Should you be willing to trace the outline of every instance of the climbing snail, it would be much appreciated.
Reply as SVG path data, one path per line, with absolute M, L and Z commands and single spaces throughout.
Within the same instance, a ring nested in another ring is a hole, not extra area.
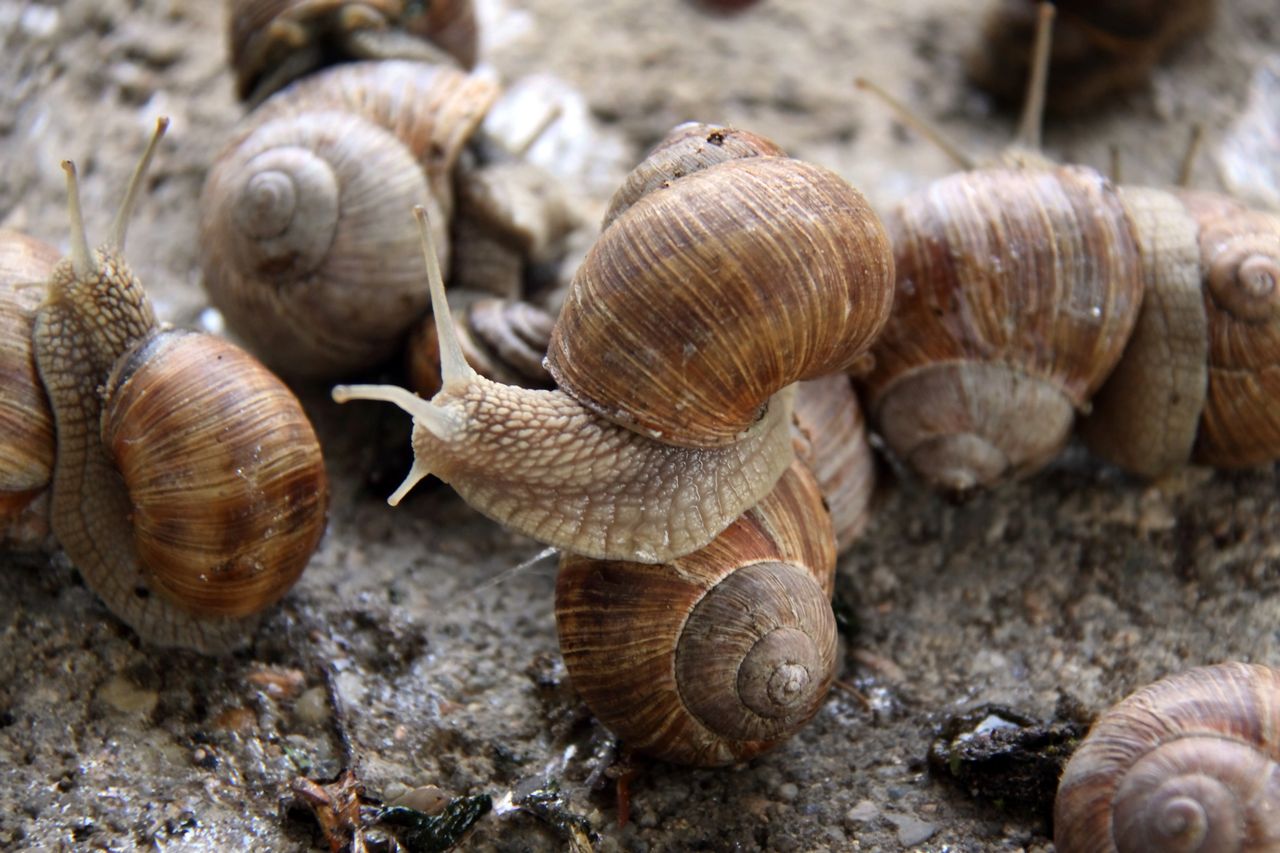
M 792 459 L 790 383 L 841 369 L 857 358 L 885 321 L 892 287 L 892 269 L 884 230 L 859 193 L 828 170 L 779 156 L 756 156 L 713 164 L 648 192 L 609 224 L 578 270 L 552 333 L 547 363 L 558 390 L 530 391 L 486 381 L 466 364 L 448 318 L 442 282 L 428 241 L 424 240 L 443 363 L 443 389 L 429 402 L 395 386 L 338 386 L 336 400 L 371 399 L 396 403 L 414 416 L 414 468 L 390 500 L 395 504 L 420 478 L 436 473 L 480 511 L 526 535 L 575 553 L 601 558 L 661 562 L 698 549 L 767 493 Z M 708 129 L 703 145 L 720 146 L 728 130 Z
M 1271 851 L 1280 847 L 1280 672 L 1273 668 L 1241 662 L 1194 668 L 1137 691 L 1101 717 L 1068 763 L 1059 786 L 1054 813 L 1054 844 L 1060 853 L 1134 853 L 1141 851 Z
M 246 643 L 258 612 L 280 599 L 299 577 L 324 532 L 329 488 L 318 441 L 293 393 L 251 356 L 216 337 L 164 328 L 157 323 L 151 303 L 121 255 L 127 222 L 148 163 L 167 123 L 162 119 L 125 195 L 110 241 L 91 253 L 81 219 L 75 167 L 66 161 L 72 252 L 53 269 L 33 329 L 35 361 L 57 425 L 51 511 L 53 532 L 71 561 L 108 607 L 148 642 L 215 653 Z
M 710 766 L 745 760 L 768 749 L 790 736 L 817 712 L 835 675 L 836 628 L 830 604 L 836 556 L 830 522 L 814 479 L 798 461 L 785 472 L 769 495 L 698 551 L 661 565 L 563 556 L 557 581 L 556 614 L 561 650 L 574 686 L 596 717 L 629 747 L 672 762 Z
M 864 377 L 871 415 L 889 446 L 929 482 L 959 492 L 1037 471 L 1065 445 L 1077 414 L 1096 413 L 1085 425 L 1087 439 L 1102 455 L 1140 474 L 1157 476 L 1194 458 L 1219 465 L 1253 464 L 1280 456 L 1280 419 L 1271 403 L 1278 387 L 1276 287 L 1279 247 L 1275 216 L 1246 211 L 1226 200 L 1117 187 L 1091 168 L 1054 166 L 1025 148 L 1036 148 L 1051 6 L 1043 4 L 1037 70 L 1017 146 L 1005 157 L 1014 167 L 977 169 L 945 178 L 907 199 L 889 220 L 899 278 L 893 315 L 874 351 L 875 367 Z M 1128 353 L 1111 386 L 1095 397 L 1128 346 Z
M 1051 112 L 1068 113 L 1089 109 L 1113 93 L 1140 85 L 1169 50 L 1187 38 L 1205 30 L 1213 16 L 1215 0 L 1114 0 L 1105 3 L 1094 0 L 1055 0 L 1059 22 L 1050 54 L 1052 74 L 1045 102 Z M 1036 27 L 1036 0 L 997 0 L 989 5 L 978 44 L 968 55 L 967 70 L 971 80 L 1001 101 L 1015 103 L 1023 95 L 1033 62 L 1032 37 Z
M 255 104 L 293 80 L 328 64 L 349 60 L 394 58 L 437 62 L 449 56 L 468 69 L 475 63 L 478 37 L 473 0 L 432 0 L 426 3 L 403 0 L 227 0 L 228 48 L 239 97 Z
M 342 65 L 300 79 L 259 106 L 224 147 L 209 172 L 200 200 L 201 265 L 210 302 L 224 314 L 229 329 L 274 369 L 292 378 L 338 378 L 372 367 L 390 356 L 427 311 L 430 296 L 422 278 L 416 228 L 405 213 L 417 204 L 429 209 L 437 252 L 447 276 L 456 244 L 463 259 L 503 257 L 490 282 L 470 263 L 454 277 L 454 284 L 489 289 L 506 298 L 519 295 L 524 262 L 555 257 L 563 238 L 577 223 L 544 175 L 508 164 L 486 164 L 464 153 L 499 91 L 493 82 L 442 65 L 386 60 Z M 483 250 L 471 250 L 468 240 L 480 240 Z M 506 217 L 508 203 L 519 210 Z

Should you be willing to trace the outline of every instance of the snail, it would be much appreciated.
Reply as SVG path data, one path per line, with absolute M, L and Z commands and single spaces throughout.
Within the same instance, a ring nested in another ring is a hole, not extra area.
M 932 484 L 957 493 L 1036 472 L 1066 444 L 1077 414 L 1094 414 L 1083 422 L 1086 441 L 1105 457 L 1140 475 L 1157 476 L 1193 459 L 1216 465 L 1250 465 L 1280 456 L 1280 420 L 1273 406 L 1280 371 L 1268 345 L 1280 332 L 1274 283 L 1280 276 L 1280 224 L 1273 215 L 1246 211 L 1229 200 L 1115 186 L 1098 172 L 1078 166 L 1054 166 L 1025 148 L 1036 148 L 1051 6 L 1043 4 L 1037 75 L 1019 136 L 1023 143 L 1004 156 L 1016 167 L 978 169 L 941 179 L 905 201 L 888 223 L 894 242 L 899 285 L 893 315 L 873 352 L 875 365 L 864 378 L 873 419 L 890 447 Z
M 1280 847 L 1280 684 L 1280 670 L 1256 664 L 1230 663 L 1196 668 L 1169 677 L 1132 694 L 1101 717 L 1066 766 L 1057 793 L 1054 817 L 1054 845 L 1060 853 L 1091 853 L 1141 851 L 1270 851 Z
M 11 230 L 0 229 L 0 533 L 19 521 L 33 500 L 47 488 L 54 464 L 54 424 L 48 401 L 37 375 L 31 339 L 34 311 L 40 300 L 40 292 L 32 283 L 46 281 L 60 257 L 57 250 L 43 242 Z
M 428 309 L 429 295 L 422 279 L 416 231 L 404 213 L 417 204 L 428 208 L 441 263 L 448 272 L 455 244 L 464 259 L 473 260 L 481 250 L 468 248 L 468 236 L 495 234 L 482 245 L 515 254 L 496 273 L 508 279 L 486 283 L 481 273 L 460 274 L 455 284 L 489 288 L 508 298 L 520 295 L 521 264 L 553 257 L 567 231 L 577 224 L 543 174 L 506 163 L 482 163 L 464 153 L 499 90 L 492 82 L 443 66 L 389 60 L 346 64 L 297 81 L 262 104 L 223 149 L 209 172 L 200 200 L 201 265 L 210 302 L 225 315 L 229 328 L 272 368 L 292 378 L 337 378 L 370 368 L 390 356 Z M 504 217 L 507 202 L 517 211 Z
M 358 0 L 227 0 L 229 58 L 236 75 L 237 95 L 254 105 L 297 78 L 332 63 L 350 60 L 394 58 L 434 62 L 451 58 L 468 70 L 475 64 L 478 38 L 473 0 Z
M 841 373 L 797 383 L 793 431 L 793 442 L 797 457 L 812 473 L 830 513 L 839 555 L 848 551 L 868 523 L 876 479 L 875 462 L 868 440 L 865 420 L 848 375 Z
M 214 653 L 244 644 L 257 613 L 281 598 L 303 571 L 325 528 L 328 486 L 319 443 L 294 394 L 256 360 L 224 339 L 160 326 L 143 288 L 122 257 L 128 219 L 147 167 L 168 122 L 162 118 L 129 186 L 108 242 L 91 253 L 81 218 L 75 165 L 66 160 L 72 251 L 53 268 L 33 328 L 35 362 L 53 412 L 56 441 L 50 517 L 55 537 L 91 588 L 147 642 Z
M 825 169 L 780 156 L 754 156 L 717 163 L 674 179 L 643 196 L 609 223 L 575 275 L 550 340 L 547 365 L 558 386 L 554 391 L 524 390 L 487 381 L 466 364 L 449 321 L 442 282 L 430 242 L 423 239 L 442 355 L 442 390 L 429 402 L 395 386 L 337 386 L 332 393 L 339 402 L 364 398 L 394 403 L 413 415 L 415 464 L 389 502 L 394 503 L 429 472 L 450 483 L 473 507 L 518 531 L 568 551 L 598 558 L 661 562 L 700 548 L 767 493 L 790 462 L 791 382 L 840 370 L 858 357 L 886 319 L 893 276 L 884 230 L 858 191 Z M 733 131 L 707 127 L 701 145 L 718 148 Z
M 1136 87 L 1147 79 L 1155 65 L 1174 47 L 1210 26 L 1214 12 L 1215 0 L 1123 0 L 1105 3 L 1094 0 L 1055 0 L 1059 20 L 1050 57 L 1052 76 L 1045 103 L 1051 111 L 1063 114 L 1087 110 L 1114 93 Z M 979 43 L 968 55 L 967 72 L 972 81 L 1002 102 L 1013 104 L 1023 95 L 1034 59 L 1029 47 L 1036 25 L 1036 0 L 996 0 L 986 14 Z
M 711 766 L 746 760 L 784 741 L 816 713 L 835 675 L 836 626 L 830 605 L 836 556 L 831 525 L 815 482 L 803 464 L 794 461 L 765 499 L 740 517 L 702 549 L 660 565 L 563 555 L 557 580 L 556 614 L 561 650 L 574 687 L 597 718 L 631 748 L 671 762 Z

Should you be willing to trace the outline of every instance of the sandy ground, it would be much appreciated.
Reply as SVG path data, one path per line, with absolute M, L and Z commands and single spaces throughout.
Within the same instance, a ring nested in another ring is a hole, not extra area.
M 403 469 L 404 426 L 393 414 L 333 406 L 317 388 L 302 392 L 323 441 L 335 488 L 330 531 L 306 576 L 241 655 L 217 661 L 141 647 L 61 561 L 30 555 L 0 564 L 0 848 L 304 849 L 321 843 L 309 815 L 290 804 L 289 783 L 301 774 L 325 780 L 352 766 L 373 796 L 433 783 L 452 793 L 507 797 L 555 785 L 602 849 L 1048 850 L 1044 821 L 972 798 L 925 767 L 930 739 L 947 714 L 993 701 L 1045 720 L 1071 706 L 1094 714 L 1139 685 L 1190 665 L 1234 658 L 1280 665 L 1280 504 L 1274 467 L 1235 473 L 1195 471 L 1157 491 L 1071 450 L 1042 475 L 955 507 L 889 470 L 868 534 L 840 566 L 838 596 L 856 620 L 842 648 L 842 679 L 856 690 L 835 690 L 809 728 L 774 752 L 741 767 L 708 772 L 636 761 L 629 823 L 620 829 L 613 784 L 588 785 L 606 739 L 563 684 L 552 617 L 553 564 L 510 571 L 540 548 L 475 516 L 445 488 L 423 488 L 396 511 L 381 501 Z M 484 63 L 508 82 L 540 72 L 577 89 L 596 124 L 590 147 L 553 135 L 533 151 L 597 206 L 649 143 L 690 117 L 730 123 L 770 136 L 794 154 L 840 171 L 882 207 L 950 169 L 948 160 L 851 87 L 854 77 L 868 74 L 901 94 L 974 153 L 993 152 L 1011 136 L 1011 124 L 960 79 L 961 55 L 978 33 L 972 4 L 949 0 L 764 3 L 738 18 L 709 18 L 678 2 L 533 0 L 520 6 L 483 2 Z M 195 262 L 196 201 L 206 167 L 239 115 L 224 65 L 220 4 L 182 0 L 72 0 L 54 5 L 0 0 L 0 31 L 7 33 L 0 75 L 0 222 L 67 247 L 61 158 L 80 162 L 89 234 L 100 239 L 155 116 L 174 118 L 131 232 L 128 255 L 168 320 L 190 322 L 205 305 Z M 1229 160 L 1227 142 L 1259 68 L 1280 62 L 1273 0 L 1235 0 L 1206 37 L 1177 53 L 1148 86 L 1085 119 L 1049 125 L 1045 143 L 1052 154 L 1100 166 L 1118 144 L 1127 181 L 1168 183 L 1193 119 L 1209 126 L 1196 183 L 1213 189 Z M 501 806 L 479 822 L 470 849 L 553 850 L 569 844 L 567 825 Z

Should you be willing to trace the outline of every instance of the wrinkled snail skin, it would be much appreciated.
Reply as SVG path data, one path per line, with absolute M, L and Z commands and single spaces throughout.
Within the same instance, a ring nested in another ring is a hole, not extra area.
M 777 745 L 798 730 L 821 706 L 835 673 L 836 631 L 829 601 L 834 580 L 835 552 L 829 518 L 813 478 L 798 461 L 781 477 L 772 492 L 700 550 L 662 565 L 563 556 L 557 583 L 556 610 L 561 649 L 573 684 L 595 716 L 630 748 L 672 762 L 710 767 L 745 760 Z
M 316 436 L 296 397 L 272 374 L 243 350 L 212 336 L 166 329 L 158 324 L 148 297 L 120 253 L 133 194 L 159 137 L 158 133 L 125 199 L 113 239 L 91 254 L 80 221 L 74 166 L 66 164 L 72 211 L 72 253 L 53 269 L 33 330 L 36 363 L 55 416 L 57 452 L 53 471 L 51 516 L 54 535 L 87 583 L 145 642 L 218 654 L 247 643 L 259 612 L 280 599 L 299 577 L 324 531 L 328 499 L 327 479 Z
M 473 507 L 516 530 L 568 551 L 600 558 L 661 562 L 698 549 L 768 492 L 792 458 L 789 391 L 778 397 L 792 382 L 841 370 L 860 355 L 886 318 L 892 289 L 890 256 L 884 230 L 860 194 L 832 172 L 777 156 L 732 160 L 678 178 L 642 197 L 605 229 L 577 272 L 551 336 L 547 365 L 559 388 L 551 392 L 499 386 L 475 374 L 458 354 L 453 378 L 446 366 L 442 391 L 429 402 L 407 398 L 401 388 L 359 386 L 335 389 L 335 398 L 391 400 L 415 415 L 414 468 L 395 498 L 428 472 L 450 483 Z
M 227 0 L 229 61 L 236 75 L 237 95 L 254 105 L 292 81 L 329 64 L 355 60 L 400 59 L 435 62 L 454 60 L 467 70 L 476 62 L 478 34 L 472 0 L 435 0 L 424 4 L 393 0 Z
M 0 539 L 4 538 L 8 528 L 19 520 L 33 500 L 47 488 L 54 464 L 54 433 L 53 416 L 36 371 L 31 339 L 35 310 L 41 299 L 41 289 L 34 284 L 46 280 L 60 257 L 56 249 L 42 242 L 10 230 L 0 229 Z
M 1140 851 L 1258 852 L 1280 850 L 1280 670 L 1260 665 L 1232 663 L 1191 669 L 1137 691 L 1102 716 L 1067 764 L 1055 802 L 1055 848 L 1062 853 L 1136 853 Z
M 389 356 L 429 305 L 416 229 L 407 212 L 417 204 L 429 209 L 436 247 L 447 273 L 450 254 L 449 224 L 454 208 L 454 171 L 464 148 L 498 94 L 494 84 L 452 69 L 408 62 L 384 61 L 343 65 L 300 80 L 259 107 L 220 154 L 209 172 L 200 200 L 201 265 L 210 302 L 226 316 L 228 327 L 271 367 L 295 378 L 333 378 L 371 367 Z
M 1215 0 L 1121 0 L 1112 3 L 1093 0 L 1056 0 L 1057 16 L 1046 102 L 1049 112 L 1065 114 L 1084 111 L 1101 103 L 1113 93 L 1137 87 L 1149 77 L 1152 69 L 1171 48 L 1209 27 L 1214 13 Z M 1016 104 L 1023 95 L 1031 63 L 1031 52 L 1037 5 L 1034 0 L 998 0 L 989 5 L 979 42 L 967 59 L 967 74 L 977 85 L 1007 104 Z

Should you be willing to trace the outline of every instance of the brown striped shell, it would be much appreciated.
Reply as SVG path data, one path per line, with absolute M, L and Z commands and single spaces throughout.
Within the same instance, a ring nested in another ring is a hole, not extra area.
M 1094 170 L 1076 167 L 977 170 L 944 178 L 905 200 L 888 223 L 893 236 L 898 286 L 891 319 L 872 352 L 876 363 L 866 379 L 870 413 L 889 446 L 930 483 L 959 492 L 1034 472 L 1059 451 L 1069 437 L 1073 420 L 1117 362 L 1137 314 L 1143 290 L 1133 232 L 1114 188 Z
M 462 150 L 497 94 L 494 85 L 456 71 L 414 63 L 388 61 L 345 65 L 302 80 L 263 104 L 221 153 L 207 177 L 200 204 L 202 269 L 211 302 L 225 314 L 229 327 L 272 367 L 293 376 L 333 377 L 371 366 L 389 355 L 429 304 L 417 234 L 407 213 L 416 204 L 429 208 L 438 252 L 447 265 L 449 216 L 453 208 L 452 173 Z
M 37 374 L 31 343 L 31 333 L 36 309 L 42 298 L 42 290 L 32 284 L 46 280 L 60 256 L 54 248 L 42 242 L 10 230 L 0 229 L 0 535 L 49 484 L 54 463 L 54 433 L 53 416 Z
M 1104 103 L 1108 95 L 1143 84 L 1158 61 L 1176 44 L 1206 29 L 1212 18 L 1216 0 L 1055 0 L 1057 19 L 1051 57 L 1047 96 L 1047 109 L 1059 113 L 1077 112 Z M 1021 103 L 1029 73 L 1038 0 L 997 0 L 989 4 L 979 43 L 969 54 L 967 68 L 970 79 L 1001 101 L 1011 105 Z
M 1093 414 L 1082 423 L 1082 435 L 1093 451 L 1131 471 L 1149 477 L 1161 476 L 1190 461 L 1221 467 L 1253 465 L 1280 458 L 1280 303 L 1280 215 L 1247 209 L 1233 200 L 1214 194 L 1125 188 L 1123 194 L 1138 233 L 1147 291 L 1138 325 L 1114 374 L 1095 397 Z
M 793 441 L 798 459 L 813 473 L 831 516 L 838 552 L 843 554 L 851 547 L 868 523 L 876 480 L 876 467 L 868 439 L 866 423 L 848 375 L 841 373 L 802 382 L 797 385 L 793 427 Z
M 830 523 L 815 482 L 800 463 L 794 463 L 765 500 L 735 521 L 705 548 L 662 566 L 564 556 L 557 582 L 556 614 L 562 652 L 573 683 L 596 717 L 630 747 L 670 762 L 710 766 L 745 760 L 778 744 L 802 726 L 821 706 L 835 673 L 836 632 L 829 601 L 834 580 L 835 551 Z
M 227 2 L 229 59 L 236 75 L 237 94 L 242 99 L 258 102 L 295 79 L 329 64 L 354 60 L 402 59 L 432 62 L 450 56 L 468 70 L 476 63 L 478 35 L 473 0 L 432 0 L 426 4 L 405 0 L 231 0 Z
M 1280 848 L 1280 670 L 1260 665 L 1230 663 L 1191 669 L 1139 690 L 1100 717 L 1065 769 L 1055 802 L 1055 846 L 1059 853 L 1143 853 L 1150 851 L 1221 853 L 1273 851 Z
M 100 436 L 127 490 L 133 538 L 147 585 L 176 606 L 198 617 L 244 618 L 276 603 L 296 582 L 323 535 L 328 499 L 327 479 L 317 438 L 297 399 L 277 377 L 241 349 L 218 337 L 173 330 L 151 336 L 120 358 L 106 384 Z
M 559 387 L 607 419 L 672 445 L 710 448 L 732 443 L 758 420 L 767 400 L 786 384 L 843 369 L 865 350 L 887 319 L 893 287 L 889 245 L 884 229 L 860 193 L 832 172 L 797 160 L 764 155 L 718 163 L 657 188 L 635 202 L 602 233 L 575 276 L 552 335 L 547 364 Z

